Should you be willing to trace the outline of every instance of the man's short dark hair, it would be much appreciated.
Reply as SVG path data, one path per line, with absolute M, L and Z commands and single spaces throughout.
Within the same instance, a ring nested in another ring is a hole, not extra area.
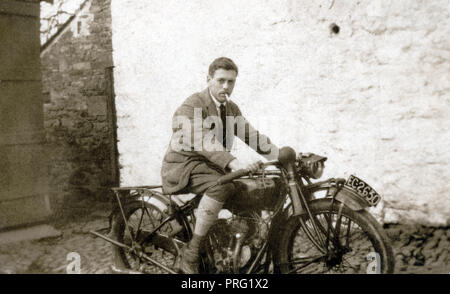
M 225 57 L 219 57 L 212 62 L 209 67 L 209 71 L 208 72 L 210 77 L 213 77 L 215 72 L 217 69 L 232 70 L 236 71 L 236 76 L 238 73 L 238 68 L 234 62 L 229 58 Z

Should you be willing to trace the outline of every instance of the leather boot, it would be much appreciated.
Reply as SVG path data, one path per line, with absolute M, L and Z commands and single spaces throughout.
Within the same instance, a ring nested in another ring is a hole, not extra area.
M 178 266 L 178 270 L 185 274 L 198 274 L 199 272 L 199 249 L 198 247 L 196 248 L 190 244 L 187 245 L 187 246 L 181 249 L 181 258 Z

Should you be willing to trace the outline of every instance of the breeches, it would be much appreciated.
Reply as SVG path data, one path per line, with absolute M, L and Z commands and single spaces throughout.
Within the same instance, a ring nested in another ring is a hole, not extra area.
M 206 194 L 210 197 L 217 201 L 222 202 L 226 202 L 227 199 L 236 193 L 236 188 L 234 184 L 230 183 L 219 185 L 215 185 L 218 178 L 219 178 L 225 174 L 218 169 L 212 167 L 205 163 L 201 163 L 192 170 L 189 182 L 186 190 L 191 193 L 200 194 Z

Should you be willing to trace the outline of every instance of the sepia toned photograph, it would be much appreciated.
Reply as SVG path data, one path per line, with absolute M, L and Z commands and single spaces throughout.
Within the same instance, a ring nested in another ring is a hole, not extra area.
M 274 288 L 271 276 L 293 274 L 450 274 L 450 4 L 444 0 L 326 0 L 314 1 L 292 0 L 0 0 L 0 274 L 182 274 L 184 278 L 174 285 L 180 289 Z M 213 279 L 215 274 L 240 275 L 236 278 Z

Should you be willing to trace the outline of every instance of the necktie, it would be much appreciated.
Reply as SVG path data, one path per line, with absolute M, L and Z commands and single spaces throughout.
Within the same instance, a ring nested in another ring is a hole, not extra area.
M 223 127 L 222 141 L 222 145 L 226 148 L 226 108 L 224 104 L 221 104 L 219 108 L 220 110 L 220 115 Z

